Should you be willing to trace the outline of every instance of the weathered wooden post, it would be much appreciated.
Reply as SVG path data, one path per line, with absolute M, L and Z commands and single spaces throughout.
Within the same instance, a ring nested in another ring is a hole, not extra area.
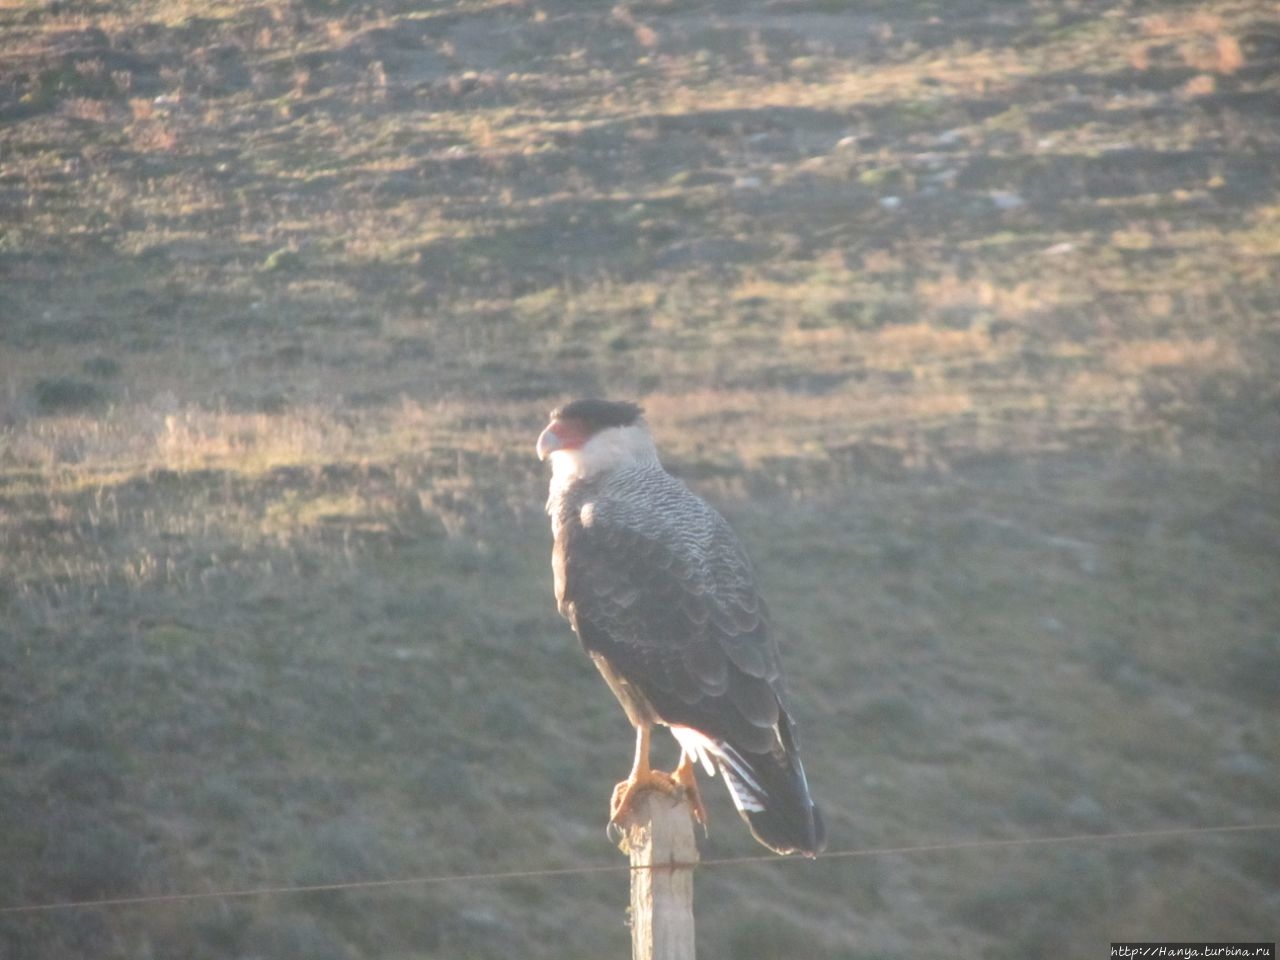
M 624 832 L 619 847 L 629 855 L 632 868 L 631 879 L 630 918 L 633 960 L 695 960 L 695 929 L 693 911 L 693 875 L 698 856 L 691 808 L 682 791 L 672 794 L 647 789 L 636 796 L 620 826 Z

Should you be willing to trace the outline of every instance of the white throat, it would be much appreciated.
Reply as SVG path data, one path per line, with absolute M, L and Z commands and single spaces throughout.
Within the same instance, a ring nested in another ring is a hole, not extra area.
M 553 499 L 574 482 L 622 467 L 659 463 L 656 447 L 647 428 L 639 423 L 627 426 L 606 428 L 597 433 L 579 448 L 556 450 L 550 454 L 552 469 L 551 492 Z

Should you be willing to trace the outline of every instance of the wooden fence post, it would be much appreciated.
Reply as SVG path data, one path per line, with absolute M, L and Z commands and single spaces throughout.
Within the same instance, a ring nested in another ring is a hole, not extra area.
M 625 833 L 619 847 L 629 855 L 632 868 L 630 918 L 633 960 L 695 960 L 695 932 L 693 910 L 693 873 L 698 857 L 691 807 L 682 793 L 672 795 L 647 789 L 636 796 L 628 815 L 620 825 Z

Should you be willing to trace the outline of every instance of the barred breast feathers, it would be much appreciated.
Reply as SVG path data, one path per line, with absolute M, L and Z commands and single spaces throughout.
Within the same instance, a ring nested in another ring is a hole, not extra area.
M 655 462 L 620 468 L 603 475 L 573 480 L 552 489 L 547 508 L 557 540 L 564 526 L 575 521 L 585 528 L 599 524 L 610 528 L 627 528 L 650 540 L 664 543 L 680 558 L 684 574 L 692 580 L 754 594 L 754 577 L 749 559 L 736 535 L 718 512 Z

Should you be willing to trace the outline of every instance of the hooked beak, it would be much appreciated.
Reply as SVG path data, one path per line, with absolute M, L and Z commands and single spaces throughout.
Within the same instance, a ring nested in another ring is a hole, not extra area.
M 551 453 L 562 448 L 563 442 L 560 436 L 552 429 L 557 425 L 553 423 L 544 429 L 538 438 L 536 446 L 537 455 L 540 461 L 545 461 Z

